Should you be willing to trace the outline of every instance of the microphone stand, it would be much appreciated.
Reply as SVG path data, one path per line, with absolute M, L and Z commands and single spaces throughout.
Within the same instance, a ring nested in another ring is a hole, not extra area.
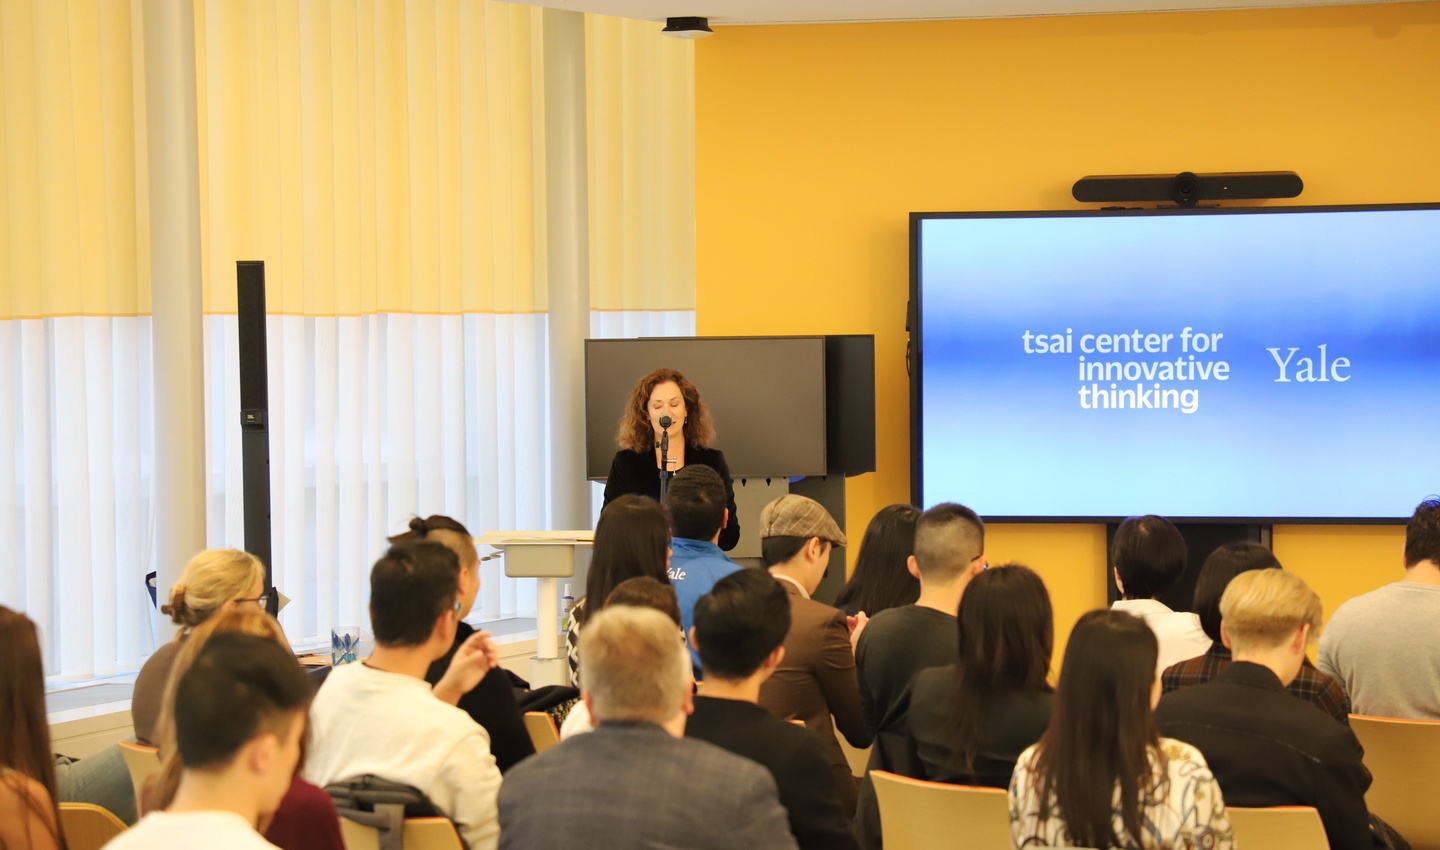
M 664 504 L 668 489 L 670 459 L 668 455 L 669 440 L 668 431 L 670 424 L 670 417 L 665 416 L 660 424 L 662 428 L 661 437 L 659 444 L 661 452 L 661 464 L 659 472 L 660 503 Z

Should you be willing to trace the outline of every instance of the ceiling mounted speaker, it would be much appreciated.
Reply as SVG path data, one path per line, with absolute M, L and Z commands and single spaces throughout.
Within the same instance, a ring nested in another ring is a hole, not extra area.
M 662 30 L 662 34 L 670 37 L 679 38 L 696 39 L 705 37 L 714 33 L 708 24 L 708 18 L 702 17 L 668 17 L 666 21 L 666 25 Z
M 1303 191 L 1303 182 L 1297 173 L 1290 171 L 1199 174 L 1184 172 L 1175 175 L 1155 174 L 1131 175 L 1088 175 L 1075 182 L 1072 192 L 1074 198 L 1083 203 L 1170 201 L 1182 206 L 1193 206 L 1200 202 L 1249 199 L 1295 198 Z

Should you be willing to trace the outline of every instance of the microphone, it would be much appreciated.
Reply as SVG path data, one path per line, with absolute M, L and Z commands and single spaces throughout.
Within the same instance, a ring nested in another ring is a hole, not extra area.
M 659 426 L 663 429 L 668 429 L 671 425 L 673 421 L 669 415 L 662 415 L 658 420 Z

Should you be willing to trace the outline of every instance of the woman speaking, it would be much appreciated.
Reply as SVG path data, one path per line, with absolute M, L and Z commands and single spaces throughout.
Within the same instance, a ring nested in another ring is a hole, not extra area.
M 728 517 L 727 525 L 721 530 L 718 544 L 722 550 L 732 550 L 738 541 L 740 532 L 730 474 L 723 453 L 711 447 L 715 435 L 709 412 L 696 387 L 675 370 L 660 368 L 643 377 L 632 390 L 617 436 L 619 450 L 614 457 L 604 491 L 604 505 L 625 494 L 636 494 L 660 499 L 660 470 L 672 475 L 689 463 L 712 467 L 725 482 Z M 662 443 L 668 443 L 668 453 L 662 455 Z

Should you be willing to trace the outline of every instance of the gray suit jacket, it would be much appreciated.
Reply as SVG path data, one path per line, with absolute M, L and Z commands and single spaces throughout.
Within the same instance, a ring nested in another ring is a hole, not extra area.
M 551 749 L 523 760 L 505 775 L 498 798 L 501 850 L 563 850 L 582 847 L 591 850 L 795 850 L 796 844 L 770 772 L 758 764 L 696 739 L 676 739 L 654 724 L 606 722 L 589 734 L 576 736 Z

